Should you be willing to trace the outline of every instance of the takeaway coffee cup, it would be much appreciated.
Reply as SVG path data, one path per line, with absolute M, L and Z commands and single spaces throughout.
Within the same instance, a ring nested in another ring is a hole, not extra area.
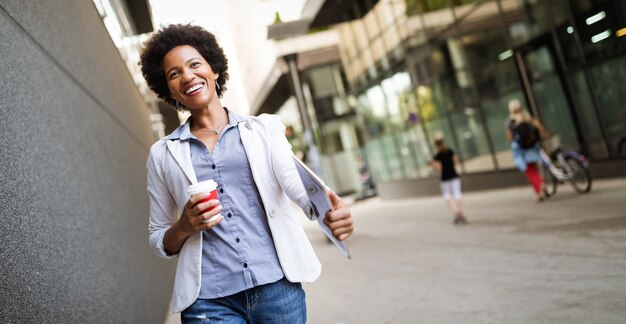
M 196 203 L 196 205 L 214 199 L 218 199 L 217 190 L 217 183 L 213 180 L 207 180 L 191 185 L 187 188 L 187 192 L 190 197 L 201 193 L 210 192 L 210 196 Z M 222 214 L 217 214 L 206 220 L 203 222 L 211 222 L 217 220 Z M 202 213 L 206 212 L 216 207 L 214 206 L 202 211 Z

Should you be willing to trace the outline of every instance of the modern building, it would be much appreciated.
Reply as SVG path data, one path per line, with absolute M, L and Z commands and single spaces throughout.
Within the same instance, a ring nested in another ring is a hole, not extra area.
M 166 315 L 173 285 L 174 264 L 158 258 L 149 246 L 147 225 L 148 205 L 145 162 L 154 137 L 149 117 L 151 112 L 137 86 L 105 25 L 125 23 L 125 37 L 152 30 L 149 7 L 145 1 L 106 0 L 98 1 L 72 1 L 0 0 L 0 66 L 3 72 L 0 76 L 0 206 L 2 246 L 0 250 L 0 323 L 162 323 Z
M 322 155 L 324 170 L 339 170 L 333 174 L 354 174 L 356 169 L 348 160 L 365 159 L 377 183 L 382 197 L 400 197 L 437 193 L 436 176 L 427 163 L 433 155 L 433 136 L 440 133 L 461 158 L 464 186 L 467 190 L 506 186 L 524 183 L 524 177 L 513 167 L 511 151 L 504 132 L 508 101 L 517 98 L 555 135 L 554 139 L 566 148 L 579 150 L 591 158 L 593 176 L 624 175 L 626 168 L 626 94 L 621 83 L 626 72 L 626 3 L 619 0 L 404 0 L 323 1 L 311 0 L 305 3 L 300 23 L 309 26 L 291 29 L 313 31 L 326 28 L 338 34 L 337 48 L 341 60 L 326 63 L 329 70 L 317 85 L 315 79 L 324 73 L 300 66 L 299 74 L 311 94 L 307 110 L 318 122 L 312 124 Z M 285 101 L 269 95 L 260 111 L 280 112 Z M 276 91 L 286 88 L 280 78 L 268 86 Z

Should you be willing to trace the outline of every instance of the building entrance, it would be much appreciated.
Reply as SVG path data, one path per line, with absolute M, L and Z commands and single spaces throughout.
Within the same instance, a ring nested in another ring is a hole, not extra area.
M 580 149 L 580 144 L 577 134 L 571 107 L 572 103 L 567 86 L 558 68 L 555 52 L 549 37 L 541 37 L 517 49 L 516 57 L 520 68 L 528 100 L 534 115 L 540 119 L 549 132 L 558 136 L 562 145 L 570 149 Z

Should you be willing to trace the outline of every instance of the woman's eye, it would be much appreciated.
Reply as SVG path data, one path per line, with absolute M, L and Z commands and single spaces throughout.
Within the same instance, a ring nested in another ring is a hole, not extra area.
M 192 64 L 191 62 L 191 67 L 196 67 L 200 65 L 200 62 L 193 62 Z
M 168 78 L 171 79 L 177 76 L 178 74 L 177 72 L 174 72 L 170 73 L 170 74 Z

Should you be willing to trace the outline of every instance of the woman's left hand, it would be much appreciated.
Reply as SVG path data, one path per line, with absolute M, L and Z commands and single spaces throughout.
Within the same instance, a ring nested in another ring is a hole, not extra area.
M 350 209 L 344 204 L 340 197 L 328 189 L 327 193 L 332 205 L 332 209 L 326 213 L 324 221 L 325 225 L 330 229 L 335 237 L 341 241 L 343 241 L 351 235 L 353 231 L 353 223 Z

